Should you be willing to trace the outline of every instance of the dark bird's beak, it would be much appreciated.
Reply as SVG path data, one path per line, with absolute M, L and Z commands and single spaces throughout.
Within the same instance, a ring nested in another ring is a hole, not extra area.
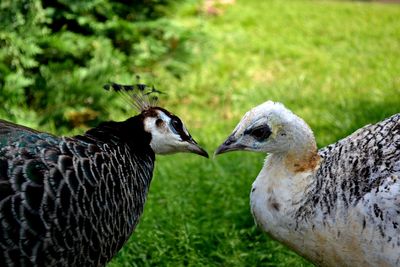
M 199 146 L 195 140 L 191 138 L 189 141 L 187 141 L 189 144 L 188 148 L 189 152 L 197 154 L 204 157 L 209 158 L 209 156 L 207 152 L 202 148 Z
M 237 140 L 234 136 L 234 134 L 232 134 L 226 139 L 224 143 L 219 146 L 214 155 L 217 155 L 232 151 L 239 150 L 243 148 L 243 146 L 239 144 L 235 143 L 237 142 Z

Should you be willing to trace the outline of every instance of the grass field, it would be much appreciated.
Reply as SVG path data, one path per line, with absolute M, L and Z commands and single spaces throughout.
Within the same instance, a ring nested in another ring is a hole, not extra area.
M 248 109 L 269 99 L 281 102 L 305 119 L 313 128 L 320 147 L 344 137 L 365 124 L 376 122 L 400 110 L 400 6 L 384 4 L 359 2 L 238 0 L 236 4 L 227 7 L 223 15 L 215 17 L 201 16 L 194 19 L 184 14 L 193 11 L 183 8 L 177 16 L 179 21 L 200 29 L 206 36 L 202 42 L 194 45 L 196 59 L 179 81 L 163 73 L 158 84 L 169 94 L 161 104 L 182 118 L 194 137 L 211 153 L 225 138 Z M 261 168 L 265 155 L 252 153 L 236 152 L 208 160 L 192 155 L 158 156 L 156 164 L 156 169 L 144 214 L 135 233 L 109 266 L 311 266 L 308 262 L 270 238 L 255 227 L 249 208 L 249 192 L 252 182 Z

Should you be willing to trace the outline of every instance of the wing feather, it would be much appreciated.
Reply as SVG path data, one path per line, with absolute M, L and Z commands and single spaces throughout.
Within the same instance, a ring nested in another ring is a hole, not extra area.
M 325 216 L 329 216 L 339 211 L 346 212 L 350 206 L 355 206 L 362 200 L 373 193 L 377 192 L 376 198 L 383 197 L 387 197 L 382 190 L 390 188 L 399 188 L 400 184 L 400 113 L 392 116 L 378 123 L 372 125 L 368 125 L 358 130 L 351 135 L 333 144 L 319 150 L 319 154 L 322 159 L 313 183 L 309 188 L 302 206 L 297 214 L 299 220 L 310 217 L 318 210 Z M 400 190 L 391 190 L 393 197 L 400 198 Z

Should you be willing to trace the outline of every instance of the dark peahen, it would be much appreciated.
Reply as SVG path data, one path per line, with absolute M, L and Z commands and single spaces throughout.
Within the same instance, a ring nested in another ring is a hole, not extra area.
M 59 137 L 0 120 L 0 266 L 103 266 L 117 253 L 133 232 L 142 212 L 154 168 L 155 154 L 165 154 L 179 152 L 190 152 L 208 157 L 207 153 L 194 141 L 179 118 L 149 101 L 149 94 L 144 92 L 146 87 L 138 86 L 122 86 L 113 84 L 106 88 L 128 95 L 132 104 L 140 110 L 140 114 L 121 122 L 105 122 L 81 135 L 70 137 Z

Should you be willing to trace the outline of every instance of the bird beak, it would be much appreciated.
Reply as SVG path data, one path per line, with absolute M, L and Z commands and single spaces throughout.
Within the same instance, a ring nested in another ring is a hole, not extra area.
M 227 138 L 223 144 L 221 144 L 215 152 L 215 156 L 216 155 L 222 154 L 227 152 L 239 150 L 243 148 L 243 145 L 238 144 L 237 141 L 237 140 L 233 133 L 232 135 L 231 135 Z
M 195 140 L 191 138 L 189 141 L 187 141 L 189 144 L 187 148 L 189 152 L 197 154 L 204 157 L 209 158 L 209 156 L 207 152 L 202 148 L 199 146 Z

